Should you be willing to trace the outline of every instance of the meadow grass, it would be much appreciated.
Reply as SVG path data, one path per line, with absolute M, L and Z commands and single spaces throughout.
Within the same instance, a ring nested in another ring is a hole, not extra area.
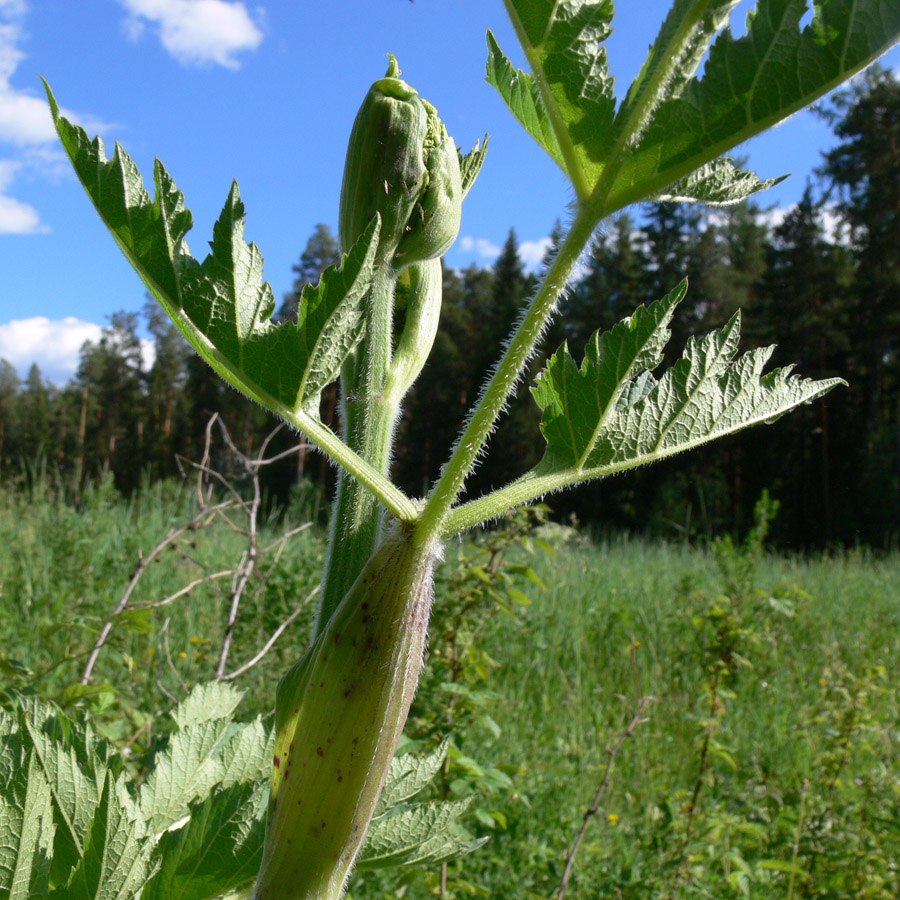
M 491 611 L 477 640 L 497 665 L 489 677 L 483 720 L 499 725 L 500 732 L 473 722 L 452 739 L 463 756 L 511 774 L 512 787 L 477 798 L 475 806 L 493 813 L 470 821 L 472 832 L 492 835 L 488 846 L 448 867 L 444 897 L 555 897 L 567 849 L 604 773 L 608 748 L 625 727 L 640 697 L 648 698 L 647 715 L 615 759 L 611 782 L 579 853 L 569 898 L 812 897 L 896 899 L 900 894 L 900 703 L 894 667 L 900 655 L 900 557 L 857 551 L 790 557 L 765 554 L 745 566 L 742 554 L 627 538 L 599 542 L 579 538 L 526 558 L 547 587 L 521 582 L 532 603 L 511 613 Z M 118 600 L 139 555 L 193 513 L 192 491 L 168 482 L 148 489 L 125 501 L 106 484 L 86 492 L 77 507 L 47 483 L 32 492 L 0 489 L 0 643 L 2 684 L 70 702 L 98 628 Z M 206 586 L 182 601 L 119 626 L 102 652 L 92 682 L 116 688 L 85 699 L 110 737 L 121 743 L 148 727 L 132 748 L 137 755 L 165 732 L 168 701 L 158 682 L 177 694 L 178 682 L 159 656 L 159 630 L 167 617 L 172 658 L 186 684 L 211 678 L 227 612 L 227 590 Z M 246 659 L 312 585 L 321 566 L 322 533 L 312 528 L 293 539 L 268 583 L 247 602 L 239 624 L 235 660 Z M 246 539 L 223 523 L 195 533 L 188 544 L 149 568 L 133 598 L 142 603 L 172 593 L 200 572 L 235 564 Z M 309 622 L 302 617 L 265 661 L 236 683 L 247 690 L 243 717 L 270 710 L 275 680 L 305 645 Z M 353 887 L 353 898 L 441 896 L 439 872 L 365 877 Z M 264 524 L 263 545 L 303 519 L 291 511 Z M 419 695 L 417 707 L 447 703 L 447 694 Z M 435 616 L 446 601 L 439 584 Z M 448 774 L 466 781 L 457 762 Z

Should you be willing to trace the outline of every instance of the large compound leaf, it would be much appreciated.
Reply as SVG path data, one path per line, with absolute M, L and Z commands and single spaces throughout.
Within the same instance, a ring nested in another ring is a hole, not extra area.
M 0 900 L 42 900 L 49 896 L 51 861 L 55 828 L 53 820 L 53 804 L 50 786 L 32 752 L 24 766 L 7 781 L 0 783 Z
M 667 327 L 677 304 L 685 295 L 687 286 L 685 281 L 678 288 L 649 307 L 640 307 L 635 314 L 619 323 L 609 332 L 595 332 L 587 346 L 581 369 L 576 365 L 566 344 L 550 358 L 545 369 L 538 378 L 532 393 L 543 412 L 541 426 L 557 467 L 581 469 L 597 442 L 599 433 L 616 408 L 622 392 L 635 384 L 635 376 L 658 366 L 670 334 Z
M 582 204 L 589 204 L 598 217 L 650 197 L 718 203 L 734 201 L 772 184 L 713 162 L 723 153 L 801 109 L 867 65 L 891 46 L 900 34 L 900 5 L 894 0 L 814 0 L 815 19 L 801 30 L 800 22 L 807 9 L 807 0 L 762 0 L 748 19 L 747 34 L 736 40 L 726 26 L 736 0 L 676 0 L 620 108 L 616 111 L 602 43 L 611 28 L 612 4 L 606 0 L 504 0 L 530 64 L 531 74 L 515 69 L 489 33 L 488 76 L 515 116 L 567 173 Z M 715 167 L 687 184 L 682 179 L 710 164 Z M 701 79 L 695 75 L 708 50 L 709 54 Z
M 157 159 L 154 169 L 155 194 L 151 201 L 136 165 L 118 143 L 110 160 L 100 139 L 90 140 L 84 130 L 63 119 L 49 86 L 45 85 L 57 132 L 80 180 L 120 248 L 193 347 L 226 380 L 278 414 L 289 415 L 303 410 L 316 415 L 321 388 L 336 378 L 342 363 L 361 337 L 364 325 L 360 303 L 370 283 L 379 227 L 377 216 L 338 266 L 327 269 L 318 285 L 305 288 L 301 298 L 298 324 L 273 322 L 274 298 L 270 285 L 262 279 L 262 257 L 257 246 L 244 241 L 244 209 L 235 181 L 214 230 L 210 254 L 200 263 L 192 256 L 184 238 L 193 220 L 173 179 Z
M 515 115 L 566 172 L 580 197 L 586 196 L 602 168 L 615 110 L 613 81 L 608 72 L 604 42 L 611 32 L 613 0 L 586 3 L 581 0 L 506 0 L 507 9 L 532 69 L 533 76 L 515 69 L 502 53 L 493 36 L 489 34 L 488 80 L 497 88 Z
M 461 855 L 482 844 L 483 840 L 474 842 L 455 825 L 470 804 L 469 800 L 427 803 L 387 813 L 372 820 L 357 865 L 357 869 L 368 869 L 399 865 L 438 861 L 451 856 Z
M 33 755 L 33 759 L 49 785 L 57 833 L 53 862 L 54 874 L 66 873 L 83 858 L 85 837 L 99 802 L 108 770 L 106 763 L 88 747 L 75 744 L 66 739 L 67 731 L 49 706 L 43 706 L 40 714 L 32 715 L 28 709 L 22 715 L 22 739 Z
M 736 40 L 727 28 L 712 45 L 702 78 L 690 80 L 673 96 L 663 98 L 661 104 L 649 97 L 646 104 L 653 107 L 652 118 L 641 126 L 636 147 L 616 173 L 606 205 L 610 211 L 659 190 L 804 107 L 870 63 L 888 49 L 900 36 L 900 5 L 894 0 L 814 0 L 814 19 L 802 30 L 799 23 L 807 10 L 807 0 L 760 0 L 756 10 L 748 16 L 748 33 Z
M 440 769 L 446 757 L 450 742 L 446 738 L 433 753 L 422 755 L 407 753 L 392 760 L 387 778 L 376 808 L 376 816 L 405 801 L 421 791 L 434 777 Z
M 697 341 L 691 338 L 682 358 L 656 382 L 649 370 L 659 359 L 671 311 L 672 295 L 618 325 L 605 338 L 593 338 L 580 371 L 563 346 L 542 374 L 533 392 L 544 413 L 541 426 L 548 444 L 545 456 L 535 471 L 542 476 L 553 475 L 572 482 L 606 475 L 663 458 L 758 423 L 770 423 L 793 408 L 823 395 L 844 381 L 837 378 L 815 381 L 791 375 L 792 366 L 762 374 L 774 347 L 757 349 L 736 358 L 740 333 L 738 314 L 724 328 Z M 634 350 L 642 341 L 651 351 Z M 566 431 L 566 420 L 577 425 Z

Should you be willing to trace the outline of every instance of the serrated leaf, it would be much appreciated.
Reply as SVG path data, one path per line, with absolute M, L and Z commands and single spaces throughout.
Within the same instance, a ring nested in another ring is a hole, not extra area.
M 134 804 L 124 805 L 120 798 L 127 795 L 123 784 L 117 785 L 111 771 L 105 779 L 100 801 L 95 811 L 86 836 L 83 856 L 76 867 L 65 890 L 65 900 L 135 900 L 157 867 L 149 861 L 153 850 L 153 840 L 146 835 L 145 823 L 137 816 Z
M 698 341 L 691 338 L 681 359 L 658 380 L 649 385 L 644 372 L 640 399 L 627 405 L 617 404 L 614 414 L 609 415 L 609 405 L 595 404 L 581 385 L 573 391 L 568 382 L 544 374 L 535 395 L 553 427 L 544 428 L 548 443 L 546 455 L 536 470 L 542 475 L 571 473 L 569 481 L 597 478 L 660 459 L 755 424 L 772 422 L 788 411 L 819 397 L 844 382 L 837 378 L 815 381 L 791 375 L 793 366 L 762 373 L 775 347 L 756 349 L 736 358 L 740 334 L 739 313 L 722 329 Z M 556 424 L 559 419 L 574 421 L 579 428 L 566 432 Z M 565 360 L 556 367 L 570 373 L 578 371 L 574 363 Z M 600 406 L 604 411 L 598 424 L 593 415 Z M 613 339 L 611 346 L 616 349 L 620 342 Z
M 26 766 L 20 768 L 10 780 L 0 783 L 0 900 L 40 900 L 49 896 L 51 861 L 55 828 L 53 820 L 52 796 L 50 786 L 32 752 Z
M 426 755 L 408 754 L 394 758 L 391 763 L 384 787 L 376 811 L 377 816 L 418 793 L 433 779 L 440 769 L 446 757 L 450 739 L 445 739 L 434 752 Z
M 507 106 L 523 127 L 567 174 L 566 164 L 548 113 L 532 75 L 514 66 L 502 51 L 490 29 L 487 34 L 489 52 L 486 70 L 486 80 L 497 89 Z
M 619 323 L 609 332 L 596 332 L 588 343 L 581 369 L 577 366 L 565 345 L 551 357 L 533 389 L 535 399 L 542 412 L 541 428 L 556 466 L 579 469 L 584 468 L 606 422 L 616 411 L 619 399 L 639 373 L 657 367 L 670 334 L 667 327 L 678 304 L 687 292 L 684 281 L 678 288 L 649 307 L 640 307 L 635 314 Z M 639 391 L 647 386 L 642 381 Z
M 647 59 L 617 112 L 602 43 L 611 28 L 612 4 L 604 0 L 504 0 L 533 73 L 516 71 L 489 34 L 488 81 L 493 84 L 521 123 L 568 174 L 581 204 L 588 204 L 599 219 L 637 201 L 663 194 L 703 202 L 735 202 L 736 193 L 756 192 L 773 183 L 740 177 L 721 184 L 722 169 L 705 172 L 699 183 L 682 184 L 684 177 L 710 164 L 728 150 L 804 108 L 885 52 L 900 37 L 900 6 L 893 0 L 814 0 L 814 20 L 801 30 L 800 23 L 807 10 L 807 0 L 762 0 L 748 18 L 747 33 L 736 40 L 726 26 L 737 0 L 675 0 L 651 48 Z M 705 58 L 703 76 L 695 74 Z
M 97 755 L 92 752 L 89 737 L 80 746 L 62 742 L 62 727 L 58 718 L 43 715 L 51 708 L 42 704 L 39 713 L 43 721 L 36 721 L 27 710 L 23 713 L 23 742 L 32 751 L 35 764 L 39 766 L 50 787 L 57 835 L 54 851 L 53 868 L 55 873 L 67 872 L 83 858 L 85 836 L 98 804 L 108 770 L 106 763 Z
M 0 708 L 0 787 L 10 783 L 23 764 L 25 756 L 19 724 L 17 717 Z
M 482 140 L 477 142 L 475 146 L 469 153 L 464 155 L 458 150 L 460 169 L 462 193 L 463 199 L 469 193 L 482 168 L 488 148 L 489 139 L 487 133 Z
M 487 78 L 499 91 L 511 110 L 566 172 L 581 199 L 588 196 L 602 169 L 615 111 L 613 80 L 608 71 L 603 43 L 612 31 L 613 3 L 609 0 L 587 3 L 582 0 L 506 0 L 506 7 L 534 74 L 516 73 L 492 38 Z
M 437 802 L 419 805 L 373 820 L 367 833 L 365 842 L 360 854 L 358 867 L 378 867 L 397 864 L 415 854 L 418 848 L 442 834 L 463 814 L 470 804 L 468 799 L 463 801 Z
M 229 730 L 227 720 L 215 720 L 189 726 L 171 736 L 167 749 L 157 756 L 153 769 L 141 787 L 138 796 L 140 812 L 154 833 L 161 833 L 187 815 L 190 802 L 209 793 L 222 780 L 224 767 L 220 756 L 223 742 Z
M 213 681 L 196 685 L 188 696 L 173 709 L 171 714 L 179 730 L 209 722 L 224 719 L 230 721 L 244 693 L 229 684 L 218 681 Z
M 675 0 L 661 26 L 638 75 L 632 83 L 616 116 L 617 131 L 628 130 L 628 142 L 633 145 L 637 142 L 652 114 L 660 103 L 667 99 L 678 97 L 694 75 L 716 34 L 727 24 L 729 15 L 740 0 Z
M 653 112 L 644 128 L 643 120 L 634 135 L 622 134 L 623 141 L 634 148 L 617 172 L 605 205 L 607 213 L 654 193 L 708 163 L 731 148 L 790 116 L 851 76 L 886 51 L 900 37 L 900 6 L 893 0 L 815 0 L 813 21 L 801 29 L 800 23 L 807 10 L 807 0 L 761 0 L 748 18 L 747 33 L 737 39 L 725 28 L 711 46 L 702 78 L 690 80 L 672 95 L 660 98 L 647 95 L 643 103 Z M 637 108 L 620 111 L 637 122 L 642 115 Z M 623 121 L 617 117 L 617 133 Z
M 693 172 L 654 195 L 651 199 L 660 202 L 677 202 L 700 203 L 712 206 L 724 206 L 740 202 L 785 180 L 787 175 L 762 181 L 754 172 L 738 169 L 729 157 L 721 157 Z
M 371 279 L 379 227 L 377 216 L 338 266 L 327 269 L 318 286 L 303 292 L 298 322 L 273 323 L 274 297 L 270 285 L 262 279 L 262 257 L 256 244 L 244 242 L 244 207 L 235 181 L 215 226 L 210 254 L 200 264 L 191 254 L 184 237 L 193 220 L 173 179 L 157 159 L 154 170 L 155 194 L 151 201 L 136 165 L 118 143 L 110 160 L 99 137 L 90 142 L 85 132 L 62 117 L 49 86 L 44 83 L 58 135 L 86 191 L 126 257 L 196 351 L 227 381 L 279 415 L 315 410 L 320 389 L 336 377 L 339 367 L 362 335 L 362 316 L 359 305 Z
M 164 833 L 154 851 L 154 858 L 161 860 L 159 870 L 142 893 L 141 900 L 209 900 L 230 891 L 251 885 L 257 874 L 262 857 L 266 808 L 268 800 L 268 783 L 241 783 L 225 788 L 217 788 L 207 797 L 191 803 L 189 820 L 182 828 Z
M 235 728 L 223 744 L 221 754 L 222 771 L 221 786 L 226 789 L 234 784 L 250 782 L 266 779 L 270 776 L 274 754 L 275 732 L 273 727 L 266 726 L 260 717 L 249 723 Z

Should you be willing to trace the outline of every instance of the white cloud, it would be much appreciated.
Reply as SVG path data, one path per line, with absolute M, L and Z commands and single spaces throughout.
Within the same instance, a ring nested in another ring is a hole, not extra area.
M 38 211 L 30 205 L 10 195 L 10 188 L 15 177 L 22 171 L 43 176 L 54 175 L 60 171 L 63 155 L 56 147 L 56 136 L 46 99 L 34 92 L 13 87 L 9 81 L 26 55 L 21 46 L 24 40 L 23 22 L 28 9 L 27 0 L 0 0 L 0 146 L 5 145 L 6 158 L 0 158 L 0 234 L 21 234 L 45 232 L 49 229 L 41 223 Z M 66 110 L 66 117 L 78 119 L 97 130 L 104 130 L 102 123 L 88 121 Z
M 551 237 L 544 237 L 537 240 L 521 242 L 518 247 L 519 255 L 523 262 L 526 271 L 535 271 L 539 269 L 547 250 L 552 246 Z M 465 252 L 474 254 L 481 258 L 493 261 L 502 252 L 502 247 L 485 238 L 474 238 L 470 236 L 465 236 L 460 239 L 460 249 Z
M 552 247 L 552 239 L 548 236 L 535 241 L 523 241 L 519 246 L 518 250 L 520 258 L 523 260 L 526 270 L 533 271 L 538 270 L 547 252 Z
M 101 326 L 71 316 L 55 321 L 42 316 L 0 323 L 0 356 L 12 364 L 23 379 L 32 364 L 37 363 L 45 379 L 62 385 L 74 375 L 79 361 L 79 351 L 85 341 L 98 342 L 101 336 Z
M 464 236 L 460 241 L 460 246 L 463 251 L 468 252 L 473 252 L 480 257 L 484 258 L 493 259 L 497 257 L 501 251 L 501 247 L 484 238 L 473 238 L 470 236 Z
M 264 37 L 259 23 L 260 12 L 255 22 L 243 2 L 236 0 L 119 0 L 130 15 L 122 22 L 125 33 L 133 40 L 139 39 L 148 23 L 155 26 L 162 44 L 169 53 L 183 64 L 216 64 L 233 69 L 240 67 L 236 53 L 256 49 Z

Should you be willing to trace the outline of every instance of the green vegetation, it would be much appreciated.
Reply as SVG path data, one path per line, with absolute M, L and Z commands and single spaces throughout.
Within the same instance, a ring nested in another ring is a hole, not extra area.
M 532 531 L 517 524 L 451 549 L 436 586 L 436 623 L 404 750 L 429 749 L 445 733 L 452 739 L 446 774 L 425 797 L 475 797 L 465 819 L 469 832 L 491 838 L 482 851 L 447 865 L 445 897 L 488 896 L 554 897 L 567 851 L 604 772 L 607 749 L 625 729 L 641 695 L 651 698 L 642 722 L 615 758 L 610 784 L 578 855 L 569 898 L 675 896 L 785 898 L 793 876 L 793 898 L 894 898 L 898 892 L 898 754 L 893 732 L 900 705 L 892 664 L 900 649 L 900 559 L 858 551 L 810 557 L 734 552 L 725 541 L 707 549 L 626 539 L 596 543 L 557 525 Z M 5 688 L 33 689 L 66 703 L 65 689 L 76 682 L 97 626 L 127 582 L 137 552 L 190 514 L 191 494 L 169 485 L 156 487 L 126 501 L 111 492 L 88 496 L 79 510 L 57 499 L 49 488 L 30 498 L 4 491 L 0 559 L 4 601 L 27 593 L 25 575 L 42 565 L 32 602 L 1 620 Z M 171 704 L 155 685 L 158 632 L 167 616 L 174 663 L 189 686 L 211 678 L 227 612 L 214 592 L 152 612 L 143 629 L 120 628 L 98 660 L 96 684 L 115 682 L 116 691 L 82 698 L 103 735 L 128 748 L 128 766 L 140 771 L 172 729 Z M 408 897 L 423 898 L 440 891 L 441 865 L 434 863 L 396 875 L 361 872 L 350 893 L 357 900 L 389 897 L 405 882 Z M 324 546 L 321 532 L 303 532 L 281 557 L 278 588 L 300 596 L 312 581 Z M 284 666 L 278 645 L 269 657 L 234 682 L 247 693 L 237 714 L 242 722 L 270 712 L 271 695 L 261 686 Z M 199 534 L 195 554 L 214 568 L 227 568 L 241 547 L 224 529 Z M 140 599 L 169 595 L 190 577 L 173 554 L 149 572 Z M 715 717 L 709 718 L 710 683 L 723 657 L 723 634 L 732 634 L 732 663 Z M 700 770 L 702 740 L 712 720 L 713 740 L 687 843 L 687 810 Z M 49 584 L 71 615 L 54 631 L 42 598 Z M 74 657 L 38 681 L 10 665 L 11 656 L 37 673 L 67 652 Z M 269 522 L 264 529 L 267 541 L 289 524 Z M 164 683 L 177 692 L 177 682 L 164 665 Z M 736 618 L 721 631 L 723 609 Z
M 414 861 L 442 862 L 439 894 L 448 892 L 449 865 L 478 847 L 458 822 L 472 798 L 456 799 L 449 745 L 409 764 L 395 759 L 419 683 L 435 596 L 434 581 L 448 541 L 556 491 L 652 463 L 778 418 L 845 383 L 835 376 L 811 380 L 788 366 L 766 370 L 774 347 L 740 351 L 740 312 L 704 337 L 689 337 L 680 356 L 661 369 L 686 280 L 613 326 L 591 332 L 579 363 L 564 342 L 531 385 L 545 448 L 528 471 L 474 499 L 463 492 L 598 226 L 629 204 L 653 198 L 722 207 L 744 200 L 773 184 L 741 169 L 724 152 L 804 107 L 873 61 L 900 36 L 900 12 L 871 0 L 849 10 L 840 0 L 821 0 L 808 27 L 799 27 L 805 4 L 763 0 L 738 40 L 726 29 L 734 0 L 675 0 L 637 77 L 617 104 L 603 46 L 614 16 L 610 0 L 505 0 L 531 71 L 515 70 L 489 31 L 487 78 L 523 126 L 561 167 L 575 192 L 571 220 L 507 339 L 491 349 L 497 358 L 434 483 L 417 499 L 390 480 L 402 404 L 431 355 L 442 306 L 441 256 L 458 235 L 462 203 L 483 167 L 486 143 L 464 155 L 431 105 L 403 80 L 395 58 L 364 98 L 350 136 L 340 203 L 340 260 L 301 292 L 294 319 L 278 322 L 259 247 L 244 240 L 244 205 L 233 181 L 204 258 L 195 258 L 185 240 L 194 220 L 174 179 L 157 159 L 151 197 L 133 160 L 118 143 L 112 153 L 65 117 L 46 82 L 47 100 L 62 147 L 110 235 L 186 341 L 223 380 L 300 432 L 339 467 L 311 636 L 276 682 L 274 732 L 230 722 L 240 694 L 222 685 L 260 662 L 309 601 L 294 597 L 292 610 L 251 659 L 233 668 L 242 609 L 257 605 L 295 528 L 267 546 L 260 542 L 261 468 L 286 455 L 239 449 L 221 422 L 222 438 L 250 482 L 247 497 L 209 463 L 213 418 L 197 473 L 197 512 L 139 559 L 120 598 L 97 631 L 79 682 L 62 695 L 68 701 L 116 692 L 95 680 L 95 663 L 118 628 L 146 629 L 153 609 L 166 609 L 198 586 L 230 581 L 213 683 L 189 690 L 171 655 L 168 619 L 157 630 L 158 652 L 188 698 L 173 711 L 174 730 L 137 771 L 93 736 L 95 726 L 11 693 L 14 710 L 0 718 L 0 761 L 10 774 L 3 794 L 0 887 L 9 898 L 212 897 L 251 892 L 253 900 L 341 900 L 357 864 L 407 868 Z M 715 547 L 724 588 L 697 600 L 691 624 L 702 685 L 695 729 L 700 748 L 686 803 L 671 815 L 675 842 L 651 840 L 648 866 L 670 897 L 681 895 L 696 881 L 695 846 L 707 822 L 705 787 L 722 759 L 739 768 L 726 744 L 727 710 L 745 667 L 769 636 L 769 609 L 790 616 L 797 601 L 792 594 L 755 597 L 752 581 L 777 504 L 763 494 L 749 539 Z M 789 875 L 788 896 L 816 875 L 802 868 L 804 833 L 830 839 L 839 789 L 871 680 L 840 669 L 834 694 L 819 714 L 832 725 L 822 763 L 822 791 L 801 793 L 790 859 L 776 846 L 759 860 L 732 837 L 746 823 L 725 821 L 724 871 L 713 875 L 746 894 L 757 870 Z M 475 715 L 480 661 L 466 632 L 483 625 L 486 599 L 529 606 L 513 575 L 543 583 L 538 571 L 509 562 L 514 546 L 532 539 L 515 529 L 481 567 L 461 558 L 456 575 L 482 579 L 493 591 L 461 591 L 449 608 L 449 676 L 440 685 L 463 700 L 440 729 Z M 659 698 L 641 687 L 633 634 L 634 710 L 567 855 L 558 896 L 569 891 L 581 843 L 609 785 L 613 760 Z M 205 573 L 151 607 L 131 599 L 140 578 L 170 546 Z M 220 518 L 245 541 L 237 564 L 217 572 L 202 568 L 183 545 Z M 339 382 L 340 428 L 322 419 L 322 394 Z M 440 799 L 412 800 L 439 772 Z M 481 821 L 504 825 L 504 812 L 483 810 Z M 689 607 L 690 585 L 677 597 L 680 610 Z M 509 881 L 521 892 L 526 864 Z M 636 862 L 623 853 L 615 861 L 634 870 Z M 483 773 L 503 785 L 502 768 Z M 271 752 L 270 778 L 258 778 Z

